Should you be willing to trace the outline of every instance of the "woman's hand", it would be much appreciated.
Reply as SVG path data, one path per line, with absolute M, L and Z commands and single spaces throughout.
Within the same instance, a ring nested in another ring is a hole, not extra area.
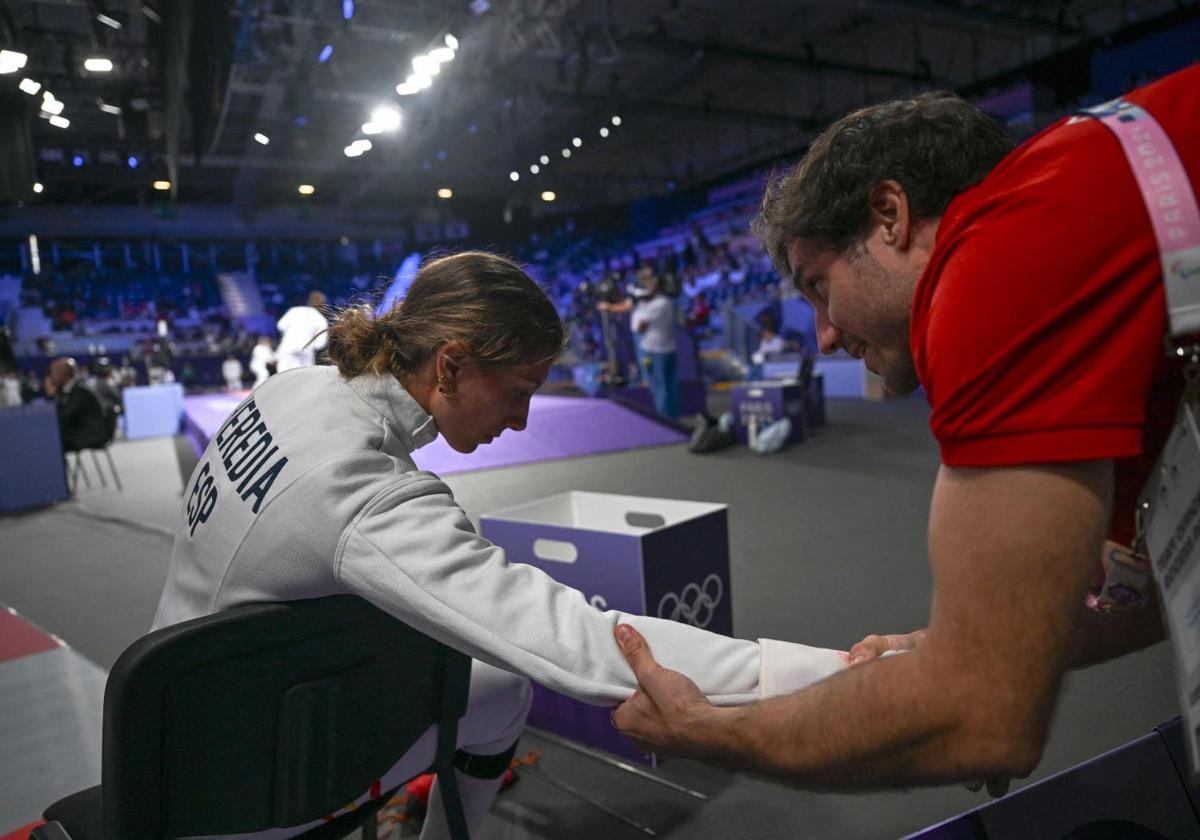
M 848 650 L 848 661 L 852 666 L 881 656 L 888 651 L 909 651 L 914 649 L 926 638 L 926 631 L 923 627 L 907 634 L 869 635 Z

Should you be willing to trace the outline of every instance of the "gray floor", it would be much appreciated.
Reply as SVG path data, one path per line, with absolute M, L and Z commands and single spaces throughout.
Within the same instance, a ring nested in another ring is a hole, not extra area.
M 476 519 L 480 513 L 570 489 L 603 491 L 729 503 L 735 630 L 740 637 L 765 636 L 845 648 L 869 632 L 902 632 L 924 622 L 931 587 L 925 557 L 925 522 L 937 461 L 923 400 L 917 398 L 880 403 L 830 402 L 830 427 L 792 450 L 764 459 L 741 449 L 701 457 L 672 446 L 450 476 L 448 480 L 462 506 Z M 661 773 L 709 795 L 705 802 L 628 775 L 530 734 L 521 748 L 545 750 L 538 773 L 528 773 L 514 790 L 501 796 L 485 826 L 481 840 L 536 838 L 629 838 L 648 835 L 569 791 L 581 792 L 662 836 L 685 838 L 895 838 L 980 804 L 985 796 L 953 787 L 908 792 L 837 795 L 800 791 L 688 762 L 667 762 Z M 113 451 L 128 488 L 122 494 L 94 489 L 51 509 L 0 519 L 0 598 L 104 668 L 151 623 L 171 545 L 168 534 L 180 507 L 180 482 L 170 440 L 119 443 Z M 1176 712 L 1169 651 L 1162 645 L 1070 677 L 1037 779 L 1143 734 Z M 19 768 L 0 765 L 0 800 L 7 798 L 5 780 Z

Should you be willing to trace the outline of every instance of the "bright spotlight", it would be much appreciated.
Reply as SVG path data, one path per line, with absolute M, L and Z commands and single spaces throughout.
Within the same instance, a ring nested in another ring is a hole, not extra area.
M 7 50 L 0 50 L 0 74 L 6 74 L 15 72 L 24 67 L 27 61 L 27 55 L 19 52 Z
M 44 186 L 40 183 L 35 182 L 32 187 L 34 192 L 39 194 L 43 192 Z
M 446 63 L 454 59 L 455 55 L 455 51 L 448 47 L 439 47 L 429 51 L 429 57 L 439 63 Z
M 414 73 L 408 77 L 407 82 L 415 85 L 420 89 L 426 89 L 432 85 L 432 76 L 427 74 Z
M 413 95 L 419 92 L 421 88 L 414 83 L 409 81 L 405 81 L 397 85 L 395 89 L 397 94 L 403 96 Z
M 270 141 L 268 136 L 260 132 L 253 134 L 253 139 L 257 142 L 262 145 L 268 145 Z
M 572 145 L 578 148 L 582 146 L 582 139 L 579 137 L 572 138 Z
M 64 108 L 64 104 L 55 98 L 49 90 L 43 92 L 43 98 L 41 110 L 47 113 L 54 115 L 61 114 Z
M 136 156 L 131 155 L 127 157 L 127 163 L 128 167 L 132 169 L 136 169 L 140 162 Z
M 343 0 L 342 5 L 342 12 L 344 20 L 351 20 L 354 14 L 355 8 L 354 0 Z
M 371 135 L 379 134 L 383 132 L 383 127 L 373 122 L 367 122 L 362 125 L 361 129 L 364 134 Z
M 530 172 L 535 175 L 539 173 L 540 167 L 536 164 L 530 165 Z
M 511 181 L 516 182 L 519 180 L 520 176 L 517 171 L 512 171 L 508 174 Z
M 436 75 L 440 69 L 440 63 L 434 58 L 428 55 L 418 55 L 412 59 L 412 68 L 414 72 L 419 75 L 430 76 Z
M 600 127 L 599 132 L 600 136 L 604 138 L 608 137 L 610 133 L 609 129 L 606 127 Z
M 152 185 L 154 190 L 161 191 L 167 191 L 171 189 L 171 182 L 167 180 L 155 180 Z
M 66 118 L 58 115 L 54 115 L 49 118 L 50 124 L 56 127 L 64 129 L 70 127 L 70 121 Z
M 85 59 L 83 67 L 86 71 L 93 72 L 111 72 L 113 69 L 113 62 L 107 58 L 94 57 Z
M 401 121 L 401 115 L 398 109 L 388 106 L 381 106 L 374 109 L 371 114 L 370 122 L 379 127 L 381 131 L 394 131 L 399 129 Z
M 332 44 L 326 44 L 322 49 L 318 56 L 318 61 L 321 63 L 327 62 L 333 53 L 334 49 Z
M 549 155 L 542 154 L 539 159 L 541 164 L 548 165 L 550 161 Z
M 102 112 L 114 115 L 119 115 L 122 113 L 122 109 L 118 106 L 109 104 L 99 100 L 98 107 Z
M 122 26 L 121 22 L 103 13 L 99 13 L 95 16 L 97 21 L 115 30 L 121 30 Z
M 443 187 L 437 190 L 437 195 L 439 199 L 448 199 L 452 198 L 453 194 L 452 189 Z
M 302 184 L 298 186 L 298 193 L 302 195 L 312 195 L 315 191 L 315 186 L 308 184 Z
M 621 126 L 621 120 L 620 116 L 615 115 L 611 118 L 611 122 L 613 126 Z
M 553 202 L 557 198 L 556 194 L 552 191 L 547 190 L 541 193 L 541 200 L 548 202 Z
M 356 157 L 360 156 L 364 153 L 364 149 L 354 144 L 352 144 L 345 147 L 343 151 L 345 156 L 350 157 Z
M 572 154 L 570 148 L 563 148 L 561 153 L 564 158 L 570 158 Z
M 23 78 L 18 86 L 20 90 L 30 95 L 36 95 L 41 88 L 41 84 L 29 78 Z
M 447 33 L 444 39 L 445 46 L 452 50 L 456 51 L 459 47 L 459 41 L 453 34 Z
M 373 147 L 373 143 L 367 139 L 364 138 L 353 141 L 350 145 L 358 149 L 362 152 L 370 151 Z
M 82 155 L 75 154 L 72 159 L 72 165 L 78 168 L 84 166 L 85 162 L 86 162 Z

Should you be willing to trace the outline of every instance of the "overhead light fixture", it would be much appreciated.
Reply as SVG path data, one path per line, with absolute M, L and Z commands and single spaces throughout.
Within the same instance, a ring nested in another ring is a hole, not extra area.
M 342 5 L 342 10 L 343 18 L 348 21 L 352 19 L 354 14 L 355 8 L 354 0 L 343 0 Z
M 31 95 L 36 95 L 41 88 L 41 84 L 29 78 L 23 78 L 18 86 L 21 91 Z
M 448 33 L 445 35 L 444 42 L 445 46 L 456 52 L 459 47 L 459 40 L 452 34 Z
M 326 44 L 322 49 L 318 56 L 318 61 L 322 63 L 327 62 L 332 55 L 334 49 L 332 44 Z
M 52 115 L 49 119 L 50 124 L 56 127 L 65 129 L 69 127 L 70 123 L 69 119 L 58 115 Z
M 150 21 L 156 24 L 162 24 L 162 18 L 151 8 L 143 3 L 141 11 Z
M 610 133 L 609 129 L 606 127 L 600 127 L 599 132 L 600 136 L 604 138 L 608 137 Z
M 570 148 L 563 148 L 561 152 L 563 158 L 570 158 L 572 154 Z
M 118 106 L 106 103 L 101 100 L 98 103 L 99 110 L 105 113 L 115 115 L 119 115 L 122 113 L 122 109 Z
M 540 162 L 544 165 L 548 165 L 550 161 L 549 156 L 544 154 L 539 157 Z
M 530 172 L 535 175 L 539 173 L 540 167 L 536 164 L 530 165 Z
M 620 116 L 615 115 L 611 117 L 611 122 L 613 126 L 620 126 L 622 121 Z
M 553 202 L 557 198 L 556 194 L 552 191 L 547 190 L 541 193 L 541 200 L 548 202 Z
M 520 176 L 518 172 L 514 170 L 509 173 L 509 177 L 511 181 L 515 182 L 519 181 Z
M 99 13 L 95 16 L 97 21 L 115 30 L 121 30 L 122 26 L 121 22 L 103 13 Z
M 380 131 L 394 131 L 400 128 L 401 121 L 401 114 L 399 110 L 393 107 L 387 106 L 380 106 L 371 111 L 370 123 L 378 127 Z M 364 133 L 371 133 L 366 131 L 366 126 L 364 126 Z
M 44 188 L 42 184 L 38 182 L 35 182 L 32 187 L 34 193 L 38 193 L 38 194 L 42 193 Z
M 572 138 L 572 145 L 578 148 L 582 146 L 582 139 L 579 137 Z
M 365 150 L 358 146 L 353 144 L 346 146 L 343 150 L 345 157 L 357 157 L 362 155 Z
M 315 186 L 308 184 L 302 184 L 298 186 L 298 193 L 302 195 L 312 195 L 315 191 Z
M 453 193 L 452 189 L 444 187 L 437 190 L 437 197 L 440 199 L 449 199 L 453 197 Z
M 65 106 L 63 102 L 56 100 L 51 92 L 45 91 L 43 95 L 43 100 L 41 106 L 41 110 L 49 114 L 54 115 L 61 114 Z
M 152 185 L 154 190 L 161 191 L 167 191 L 171 189 L 171 182 L 167 180 L 155 180 Z
M 491 9 L 491 3 L 487 0 L 471 0 L 469 7 L 473 14 L 478 15 L 482 15 Z
M 412 60 L 412 68 L 415 74 L 433 77 L 440 71 L 440 63 L 434 58 L 428 55 L 417 55 Z
M 20 52 L 0 49 L 0 74 L 6 74 L 13 73 L 23 68 L 27 62 L 27 55 Z
M 426 89 L 432 85 L 432 76 L 427 74 L 414 73 L 408 77 L 407 82 L 416 85 L 420 89 Z
M 79 168 L 85 165 L 86 161 L 84 157 L 79 154 L 73 155 L 72 162 L 73 167 Z
M 383 132 L 383 127 L 373 122 L 367 122 L 362 125 L 361 128 L 362 133 L 369 135 L 375 135 Z
M 395 89 L 397 94 L 403 96 L 413 95 L 419 92 L 422 89 L 414 83 L 407 80 L 397 85 Z
M 446 63 L 452 61 L 455 56 L 455 51 L 448 47 L 438 47 L 429 52 L 429 57 L 439 63 Z
M 253 134 L 253 139 L 258 143 L 265 146 L 269 144 L 270 140 L 268 136 L 260 132 Z
M 133 155 L 127 156 L 127 164 L 129 168 L 134 169 L 138 167 L 140 162 L 138 158 Z
M 85 59 L 83 66 L 85 71 L 94 72 L 112 72 L 114 64 L 109 58 L 95 57 Z
M 371 150 L 373 147 L 373 143 L 367 139 L 364 138 L 353 141 L 350 145 L 359 149 L 363 152 Z

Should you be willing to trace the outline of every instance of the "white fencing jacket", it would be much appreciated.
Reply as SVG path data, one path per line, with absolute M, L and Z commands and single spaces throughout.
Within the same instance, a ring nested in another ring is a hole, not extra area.
M 269 379 L 238 407 L 213 438 L 185 489 L 183 520 L 176 534 L 168 578 L 154 622 L 154 629 L 249 602 L 279 602 L 343 593 L 357 594 L 420 631 L 471 656 L 588 703 L 615 706 L 636 689 L 636 682 L 612 635 L 617 622 L 632 624 L 643 634 L 659 663 L 688 675 L 715 704 L 734 705 L 793 691 L 846 667 L 840 652 L 766 640 L 759 644 L 715 634 L 681 623 L 594 608 L 580 594 L 528 564 L 508 563 L 504 551 L 479 536 L 443 481 L 415 467 L 410 452 L 436 438 L 434 422 L 394 377 L 364 376 L 346 380 L 332 367 L 296 369 Z

